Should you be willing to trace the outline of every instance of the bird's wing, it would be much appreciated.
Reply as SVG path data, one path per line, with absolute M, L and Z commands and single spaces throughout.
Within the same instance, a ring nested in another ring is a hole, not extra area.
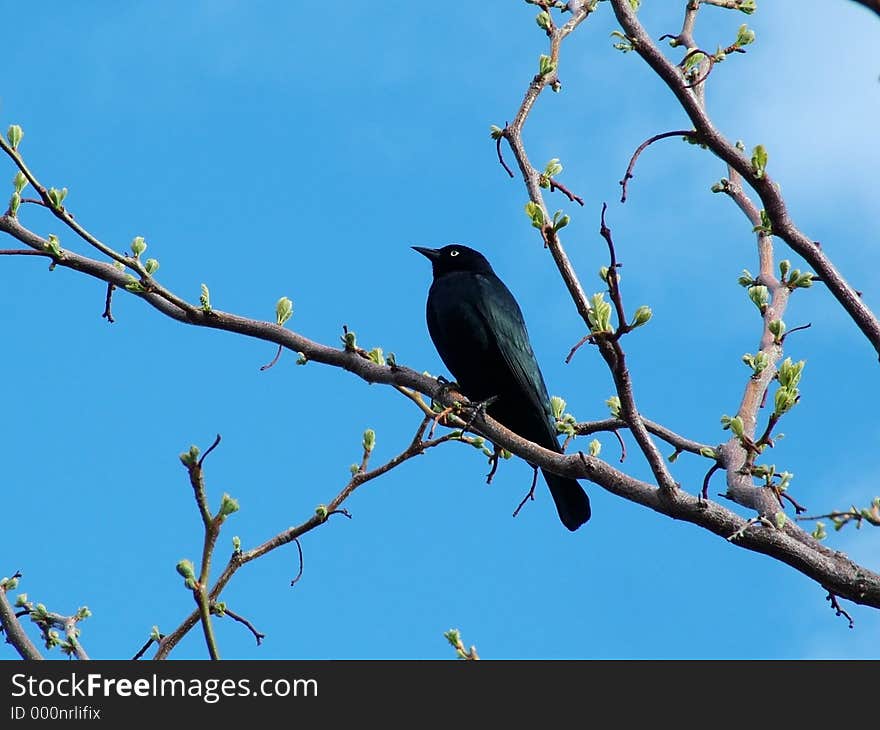
M 477 297 L 477 306 L 483 319 L 487 322 L 489 332 L 495 336 L 497 349 L 508 368 L 517 386 L 517 391 L 526 396 L 529 405 L 546 415 L 549 428 L 552 421 L 552 413 L 546 386 L 531 345 L 522 313 L 513 296 L 500 279 L 478 274 L 477 279 L 480 296 Z

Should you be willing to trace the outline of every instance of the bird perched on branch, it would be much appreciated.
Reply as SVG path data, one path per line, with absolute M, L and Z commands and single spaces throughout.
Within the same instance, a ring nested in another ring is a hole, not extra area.
M 521 311 L 513 296 L 482 254 L 466 246 L 454 244 L 437 249 L 412 247 L 432 261 L 433 281 L 429 291 L 426 310 L 429 334 L 442 360 L 455 379 L 462 394 L 474 402 L 491 401 L 485 411 L 515 434 L 561 454 L 547 389 L 532 348 Z M 576 480 L 542 470 L 560 518 L 565 527 L 573 531 L 588 520 L 591 514 L 588 496 Z

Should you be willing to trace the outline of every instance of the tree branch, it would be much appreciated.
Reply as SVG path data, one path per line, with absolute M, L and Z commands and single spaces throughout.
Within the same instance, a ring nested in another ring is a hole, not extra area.
M 642 421 L 648 431 L 674 447 L 678 451 L 688 452 L 693 454 L 700 455 L 707 449 L 714 450 L 714 447 L 689 439 L 661 425 L 642 416 Z M 577 435 L 584 436 L 599 432 L 609 432 L 624 428 L 628 428 L 628 424 L 624 420 L 614 417 L 597 421 L 577 423 L 573 426 Z
M 0 626 L 6 635 L 6 642 L 12 645 L 22 659 L 37 660 L 45 659 L 25 631 L 19 620 L 13 607 L 9 602 L 5 585 L 0 587 Z
M 407 448 L 384 464 L 370 471 L 359 470 L 339 493 L 326 505 L 319 506 L 314 515 L 299 525 L 276 535 L 255 548 L 246 552 L 238 551 L 233 553 L 221 575 L 207 594 L 208 599 L 212 604 L 216 602 L 222 591 L 236 572 L 246 564 L 282 546 L 294 541 L 306 533 L 325 523 L 333 513 L 340 511 L 341 504 L 360 486 L 386 473 L 405 461 L 441 444 L 458 439 L 454 433 L 423 441 L 424 434 L 431 419 L 426 415 L 422 420 L 412 440 Z M 201 618 L 200 609 L 191 613 L 176 630 L 162 638 L 154 659 L 165 659 L 177 644 Z
M 635 50 L 668 86 L 683 107 L 702 143 L 740 174 L 745 181 L 756 191 L 771 222 L 773 234 L 783 239 L 789 247 L 806 260 L 821 277 L 830 291 L 880 355 L 880 322 L 840 273 L 818 245 L 799 230 L 789 215 L 785 202 L 775 181 L 764 171 L 760 174 L 753 170 L 750 159 L 719 132 L 704 109 L 698 94 L 703 85 L 690 89 L 679 68 L 662 53 L 639 21 L 628 0 L 610 0 L 615 14 Z

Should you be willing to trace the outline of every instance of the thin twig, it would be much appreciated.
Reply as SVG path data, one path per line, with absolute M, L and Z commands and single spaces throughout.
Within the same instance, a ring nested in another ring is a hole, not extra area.
M 575 202 L 584 207 L 584 201 L 582 197 L 573 193 L 564 185 L 553 178 L 548 178 L 549 188 L 551 192 L 558 190 L 564 194 L 571 202 Z
M 631 157 L 624 176 L 619 182 L 622 188 L 622 192 L 620 202 L 625 204 L 627 197 L 627 191 L 628 181 L 634 178 L 633 173 L 634 167 L 639 157 L 646 148 L 655 142 L 664 139 L 677 136 L 695 138 L 696 133 L 692 130 L 676 130 L 674 131 L 666 132 L 652 136 L 639 145 Z
M 831 608 L 835 611 L 835 615 L 839 617 L 842 616 L 848 620 L 850 629 L 854 628 L 854 621 L 850 615 L 840 605 L 838 601 L 838 597 L 833 593 L 829 591 L 828 595 L 826 596 L 826 600 L 830 602 Z
M 152 644 L 157 641 L 151 636 L 145 644 L 141 648 L 132 658 L 132 662 L 141 659 Z M 164 637 L 160 633 L 159 638 L 159 642 Z
M 799 515 L 807 510 L 807 508 L 798 502 L 786 492 L 780 492 L 782 498 L 789 501 L 793 505 L 795 509 L 796 515 Z
M 255 638 L 257 646 L 260 646 L 266 635 L 263 633 L 258 631 L 249 620 L 228 608 L 224 608 L 223 614 L 228 616 L 237 622 L 241 623 L 249 629 Z
M 708 490 L 710 481 L 715 472 L 721 468 L 720 464 L 716 462 L 710 468 L 707 473 L 704 477 L 702 485 L 701 496 L 703 500 L 708 500 Z
M 265 371 L 271 368 L 277 363 L 280 358 L 283 351 L 283 346 L 279 345 L 276 353 L 273 359 L 269 363 L 264 365 L 260 367 L 260 371 Z
M 593 341 L 594 335 L 592 334 L 588 334 L 581 338 L 571 349 L 566 357 L 564 361 L 565 364 L 569 364 L 580 347 L 582 347 L 585 343 Z
M 111 309 L 113 293 L 116 287 L 113 283 L 108 283 L 106 291 L 105 304 L 104 310 L 101 316 L 106 319 L 111 324 L 115 322 Z
M 514 173 L 508 166 L 504 160 L 501 146 L 503 138 L 506 136 L 509 125 L 506 123 L 501 135 L 497 136 L 496 140 L 496 150 L 498 159 L 501 165 L 508 174 L 510 178 L 514 178 Z
M 780 344 L 784 343 L 784 342 L 787 337 L 795 332 L 805 330 L 811 328 L 811 323 L 807 323 L 807 324 L 795 327 L 788 331 L 783 334 L 780 338 Z
M 198 461 L 198 467 L 201 469 L 206 458 L 211 452 L 217 448 L 221 441 L 221 434 L 218 433 L 215 438 L 211 445 L 201 456 Z
M 412 440 L 405 450 L 372 471 L 355 473 L 346 485 L 326 506 L 326 515 L 314 514 L 300 525 L 287 529 L 249 551 L 233 553 L 224 569 L 208 593 L 209 600 L 215 602 L 235 573 L 245 565 L 280 547 L 296 540 L 301 536 L 327 522 L 327 518 L 338 511 L 342 503 L 360 486 L 383 475 L 400 464 L 430 449 L 445 443 L 456 440 L 452 433 L 424 441 L 422 441 L 429 419 L 423 417 Z M 164 660 L 184 636 L 200 621 L 200 611 L 194 611 L 177 628 L 162 640 L 154 658 Z
M 612 432 L 616 437 L 618 441 L 621 448 L 621 455 L 619 460 L 621 464 L 625 462 L 626 456 L 626 447 L 624 442 L 618 430 L 613 428 Z
M 304 568 L 303 551 L 298 537 L 294 537 L 293 540 L 297 548 L 298 554 L 298 569 L 297 573 L 290 583 L 291 588 L 302 578 Z M 350 519 L 350 514 L 346 514 Z
M 515 518 L 519 513 L 527 501 L 534 501 L 534 494 L 537 482 L 538 467 L 533 467 L 533 477 L 530 489 L 514 511 L 512 516 Z
M 617 260 L 611 229 L 607 226 L 605 217 L 607 209 L 607 203 L 603 202 L 601 213 L 600 234 L 605 240 L 609 250 L 610 263 L 608 268 L 607 281 L 609 288 L 609 295 L 614 305 L 618 321 L 618 328 L 613 339 L 617 339 L 631 329 L 626 322 L 626 317 L 619 286 L 617 270 L 620 265 Z

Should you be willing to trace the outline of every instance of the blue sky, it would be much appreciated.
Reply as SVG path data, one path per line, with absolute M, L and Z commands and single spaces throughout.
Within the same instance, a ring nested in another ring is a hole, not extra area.
M 523 214 L 524 187 L 500 169 L 487 129 L 512 118 L 547 43 L 524 2 L 438 4 L 352 2 L 334 13 L 316 13 L 314 4 L 215 1 L 20 6 L 2 32 L 7 62 L 0 93 L 0 123 L 24 126 L 23 154 L 44 184 L 69 187 L 68 207 L 86 227 L 120 250 L 142 234 L 165 285 L 193 301 L 206 281 L 217 309 L 273 320 L 275 300 L 287 294 L 296 307 L 289 326 L 312 339 L 333 344 L 346 323 L 366 347 L 381 346 L 415 369 L 444 372 L 423 323 L 430 268 L 409 246 L 462 242 L 484 251 L 522 306 L 548 385 L 580 420 L 604 417 L 612 380 L 596 352 L 584 347 L 569 366 L 562 361 L 584 329 L 541 242 Z M 376 464 L 405 448 L 420 418 L 414 407 L 391 390 L 315 364 L 297 368 L 289 352 L 266 373 L 271 346 L 224 333 L 186 328 L 117 293 L 113 326 L 102 320 L 103 286 L 65 270 L 47 273 L 41 259 L 0 260 L 0 325 L 4 333 L 3 508 L 0 573 L 24 572 L 22 591 L 60 613 L 91 607 L 81 640 L 94 657 L 133 656 L 155 623 L 168 632 L 193 608 L 173 565 L 200 553 L 201 525 L 178 453 L 222 433 L 223 443 L 206 464 L 213 505 L 228 491 L 242 504 L 219 539 L 223 556 L 236 534 L 247 548 L 304 519 L 345 485 L 365 427 L 377 430 Z M 487 658 L 739 658 L 876 657 L 880 616 L 849 604 L 856 628 L 833 615 L 819 586 L 781 564 L 618 499 L 588 483 L 594 518 L 574 535 L 561 528 L 545 487 L 515 520 L 510 514 L 529 486 L 531 471 L 522 461 L 505 462 L 488 488 L 484 459 L 475 450 L 451 443 L 364 486 L 346 503 L 354 519 L 335 519 L 303 538 L 304 575 L 294 589 L 295 549 L 279 550 L 238 572 L 223 598 L 268 635 L 263 647 L 231 620 L 217 622 L 221 655 L 228 658 L 450 658 L 442 632 L 453 626 Z M 614 16 L 605 4 L 562 47 L 562 94 L 542 96 L 525 130 L 533 163 L 561 157 L 564 182 L 587 200 L 580 210 L 556 193 L 547 202 L 573 216 L 564 241 L 587 289 L 596 292 L 607 249 L 596 234 L 601 201 L 608 201 L 628 308 L 649 303 L 655 319 L 624 341 L 642 413 L 705 443 L 721 442 L 720 415 L 735 412 L 748 375 L 739 357 L 757 347 L 760 319 L 735 280 L 743 268 L 757 269 L 751 228 L 731 202 L 708 191 L 725 170 L 710 154 L 672 139 L 658 143 L 641 158 L 624 207 L 617 184 L 635 147 L 649 135 L 687 125 L 682 111 L 640 58 L 611 49 Z M 730 44 L 744 20 L 757 31 L 758 44 L 715 68 L 708 87 L 709 108 L 722 131 L 750 146 L 763 142 L 797 224 L 821 244 L 876 312 L 880 307 L 875 124 L 880 108 L 876 47 L 880 21 L 853 3 L 764 2 L 752 17 L 706 6 L 698 24 L 698 41 L 707 48 Z M 770 461 L 796 474 L 791 493 L 818 514 L 877 496 L 877 356 L 821 285 L 793 296 L 785 321 L 814 326 L 788 340 L 788 355 L 807 360 L 800 405 L 786 418 Z M 880 560 L 878 532 L 847 529 L 827 541 L 876 571 Z M 640 15 L 654 36 L 679 29 L 683 2 L 645 2 Z M 40 234 L 57 233 L 64 248 L 80 244 L 40 210 L 26 209 L 21 220 Z M 683 455 L 673 469 L 685 489 L 697 491 L 707 464 Z M 173 657 L 205 657 L 200 633 L 194 630 Z M 649 478 L 632 444 L 625 470 Z M 618 446 L 603 436 L 603 454 L 616 464 Z

